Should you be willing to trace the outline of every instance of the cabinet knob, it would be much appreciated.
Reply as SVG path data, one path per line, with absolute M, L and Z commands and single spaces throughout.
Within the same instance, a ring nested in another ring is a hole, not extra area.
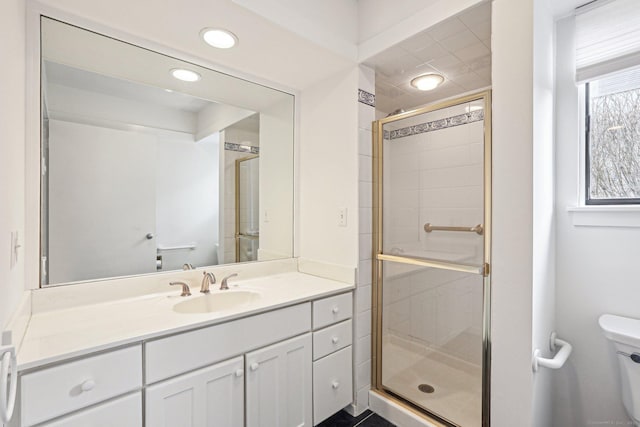
M 85 392 L 92 390 L 95 386 L 95 381 L 90 379 L 85 381 L 81 384 L 81 390 Z
M 242 369 L 237 369 L 235 372 L 235 376 L 238 377 L 242 377 L 244 373 L 244 370 Z
M 259 364 L 257 363 L 253 363 L 250 365 L 250 369 L 253 371 L 255 371 L 259 368 Z
M 332 382 L 332 388 L 334 389 L 338 389 L 340 385 L 340 383 L 336 381 Z
M 333 307 L 332 312 L 332 313 L 337 314 L 339 312 L 339 308 L 336 306 L 337 307 Z
M 333 339 L 331 340 L 333 344 L 337 344 L 339 340 L 339 338 L 335 336 L 331 338 Z

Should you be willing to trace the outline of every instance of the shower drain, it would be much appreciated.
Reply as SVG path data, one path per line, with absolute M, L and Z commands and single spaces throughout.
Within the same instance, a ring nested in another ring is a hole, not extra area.
M 435 391 L 434 387 L 428 384 L 420 384 L 418 387 L 419 391 L 423 392 L 424 393 L 432 393 Z

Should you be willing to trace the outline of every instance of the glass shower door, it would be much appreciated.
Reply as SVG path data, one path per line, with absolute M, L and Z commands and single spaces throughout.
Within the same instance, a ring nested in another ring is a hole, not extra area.
M 466 427 L 488 425 L 488 383 L 489 238 L 490 226 L 490 137 L 488 116 L 489 94 L 485 93 L 444 104 L 439 107 L 423 109 L 378 121 L 375 180 L 376 251 L 374 300 L 378 318 L 375 326 L 375 389 L 442 422 Z

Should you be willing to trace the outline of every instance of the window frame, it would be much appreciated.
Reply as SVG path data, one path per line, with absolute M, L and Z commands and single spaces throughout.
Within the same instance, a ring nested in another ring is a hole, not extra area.
M 586 82 L 584 85 L 584 132 L 584 151 L 585 155 L 583 164 L 584 166 L 584 188 L 584 202 L 585 206 L 636 206 L 640 207 L 640 198 L 633 198 L 615 199 L 611 198 L 603 199 L 592 199 L 590 196 L 590 190 L 591 186 L 590 179 L 591 172 L 590 151 L 590 132 L 591 128 L 590 99 L 590 90 L 589 88 L 590 82 Z

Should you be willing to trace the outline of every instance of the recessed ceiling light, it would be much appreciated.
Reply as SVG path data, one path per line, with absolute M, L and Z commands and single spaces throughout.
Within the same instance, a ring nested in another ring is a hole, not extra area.
M 426 91 L 435 89 L 439 85 L 444 82 L 444 78 L 441 74 L 429 73 L 417 77 L 411 80 L 411 85 L 419 90 Z
M 238 38 L 234 34 L 229 31 L 223 29 L 209 28 L 205 28 L 200 33 L 205 42 L 210 45 L 214 47 L 222 49 L 226 49 L 230 48 L 234 46 L 238 43 Z
M 200 80 L 201 76 L 197 73 L 191 70 L 183 69 L 176 68 L 171 70 L 171 75 L 175 78 L 183 81 L 190 82 L 194 82 Z

